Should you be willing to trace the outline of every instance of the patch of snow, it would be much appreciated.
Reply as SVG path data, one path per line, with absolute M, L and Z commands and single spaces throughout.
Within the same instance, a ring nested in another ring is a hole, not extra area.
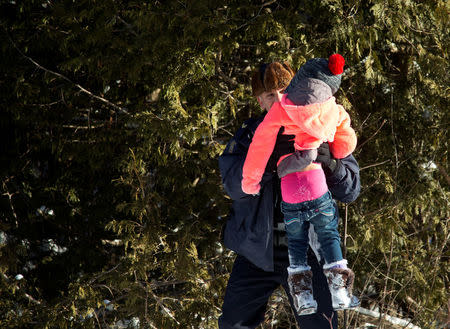
M 385 314 L 383 314 L 384 319 L 392 324 L 402 326 L 407 329 L 421 329 L 421 328 L 413 324 L 412 324 L 410 319 L 403 319 L 392 316 Z M 362 314 L 376 318 L 380 318 L 381 314 L 378 312 L 373 311 L 360 307 L 359 307 L 354 310 Z
M 134 317 L 130 320 L 120 320 L 115 323 L 111 328 L 114 329 L 121 329 L 132 328 L 137 329 L 140 327 L 140 323 L 139 318 L 135 317 Z
M 41 246 L 41 249 L 46 252 L 50 251 L 55 253 L 58 254 L 64 253 L 68 250 L 67 249 L 66 247 L 62 247 L 56 244 L 54 240 L 52 239 L 45 239 L 47 240 L 43 240 L 43 242 Z
M 132 129 L 136 129 L 140 127 L 141 126 L 137 123 L 133 122 L 127 122 L 126 124 L 125 122 L 125 127 Z
M 113 311 L 114 309 L 114 304 L 112 304 L 110 300 L 106 299 L 104 301 L 103 299 L 103 304 L 105 304 L 105 309 L 108 311 Z
M 21 245 L 25 247 L 27 249 L 31 248 L 30 247 L 30 243 L 28 239 L 24 239 L 22 240 L 21 241 Z
M 364 329 L 377 328 L 378 326 L 373 324 L 367 323 L 363 324 L 365 325 L 355 328 L 358 329 Z
M 8 239 L 8 237 L 6 233 L 2 231 L 0 231 L 0 246 L 1 246 L 5 245 Z
M 431 171 L 435 171 L 437 169 L 437 165 L 432 161 L 429 161 L 426 163 L 421 164 L 421 166 L 424 170 Z
M 216 254 L 222 254 L 223 252 L 223 247 L 221 243 L 217 241 L 216 244 L 216 250 L 215 248 Z
M 38 209 L 36 211 L 36 215 L 42 215 L 40 216 L 46 215 L 53 216 L 55 215 L 54 210 L 48 208 L 44 205 L 43 205 Z
M 383 85 L 382 88 L 383 93 L 386 94 L 391 93 L 393 89 L 392 86 L 388 85 Z
M 36 268 L 36 264 L 30 261 L 27 261 L 24 267 L 25 272 L 26 271 L 29 271 L 34 269 Z

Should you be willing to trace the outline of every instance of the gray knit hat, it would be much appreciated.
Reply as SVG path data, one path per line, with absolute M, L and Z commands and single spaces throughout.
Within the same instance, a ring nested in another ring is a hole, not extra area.
M 337 53 L 329 57 L 329 59 L 319 58 L 314 58 L 309 60 L 300 68 L 291 81 L 289 85 L 285 90 L 288 94 L 289 99 L 296 103 L 293 98 L 299 98 L 293 95 L 297 93 L 299 85 L 302 85 L 301 81 L 307 79 L 314 79 L 322 81 L 331 88 L 332 96 L 339 88 L 341 83 L 341 79 L 345 62 L 343 57 Z M 290 93 L 292 97 L 289 97 Z M 302 103 L 297 105 L 303 105 Z

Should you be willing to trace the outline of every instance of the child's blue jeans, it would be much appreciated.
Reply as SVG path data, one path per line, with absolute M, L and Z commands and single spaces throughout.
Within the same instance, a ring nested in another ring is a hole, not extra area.
M 327 264 L 338 261 L 343 259 L 340 243 L 340 236 L 338 230 L 338 214 L 335 203 L 329 191 L 320 197 L 314 200 L 293 204 L 282 201 L 281 208 L 283 212 L 288 241 L 290 268 L 293 269 L 307 266 L 307 250 L 309 242 L 308 232 L 310 224 L 314 225 L 314 229 L 317 234 L 320 245 L 320 251 L 322 256 Z

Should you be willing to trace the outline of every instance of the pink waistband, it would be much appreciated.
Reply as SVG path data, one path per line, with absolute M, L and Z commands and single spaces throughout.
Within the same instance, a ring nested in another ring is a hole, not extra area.
M 314 200 L 323 195 L 328 190 L 325 175 L 322 169 L 315 169 L 313 170 L 292 173 L 285 176 L 281 179 L 281 189 L 283 201 L 290 203 L 297 203 Z

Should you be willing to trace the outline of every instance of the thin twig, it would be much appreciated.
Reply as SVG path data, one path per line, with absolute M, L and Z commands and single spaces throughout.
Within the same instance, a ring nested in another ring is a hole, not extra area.
M 361 124 L 359 128 L 359 130 L 362 130 L 363 127 L 366 122 L 370 117 L 372 114 L 373 113 L 369 113 L 368 115 Z
M 367 261 L 377 273 L 384 277 L 386 280 L 390 280 L 394 282 L 399 285 L 403 284 L 402 283 L 398 281 L 391 277 L 390 277 L 383 272 L 379 270 L 378 271 L 378 267 L 375 267 L 373 263 L 368 259 L 366 259 Z
M 137 37 L 138 35 L 134 30 L 132 25 L 128 23 L 123 19 L 120 16 L 116 15 L 116 16 L 120 22 L 121 21 L 124 24 L 133 35 Z
M 362 171 L 362 170 L 377 166 L 384 164 L 391 161 L 390 159 L 377 163 L 373 164 L 363 167 L 360 168 L 360 171 Z
M 384 324 L 385 317 L 383 313 L 385 313 L 382 311 L 386 310 L 386 315 L 387 313 L 387 306 L 385 306 L 386 302 L 387 291 L 388 285 L 388 281 L 391 270 L 394 243 L 393 242 L 394 238 L 394 234 L 392 228 L 391 229 L 391 233 L 390 250 L 389 257 L 386 262 L 387 262 L 388 267 L 387 269 L 387 273 L 385 277 L 385 281 L 383 290 L 383 294 L 382 301 L 384 305 L 382 305 L 380 315 L 380 328 L 383 328 Z
M 91 285 L 100 278 L 112 272 L 118 268 L 122 263 L 119 263 L 112 268 L 105 272 L 102 272 L 98 275 L 91 279 L 88 283 L 90 285 Z
M 68 128 L 78 130 L 87 130 L 100 128 L 104 128 L 105 126 L 105 124 L 101 124 L 88 127 L 84 126 L 68 125 L 64 125 L 61 127 L 65 128 Z
M 362 147 L 362 146 L 372 139 L 375 135 L 376 136 L 381 129 L 383 127 L 387 120 L 386 119 L 384 120 L 383 121 L 380 126 L 375 133 L 358 146 L 357 149 L 363 148 Z
M 216 70 L 223 79 L 227 82 L 233 86 L 237 86 L 238 84 L 237 82 L 226 75 L 222 70 L 220 66 L 220 62 L 222 57 L 222 53 L 220 50 L 215 57 L 215 66 Z M 227 93 L 227 94 L 231 96 L 230 93 Z
M 331 314 L 331 317 L 329 317 L 324 313 L 322 313 L 322 315 L 328 322 L 330 326 L 330 329 L 333 329 L 332 320 L 334 316 L 334 313 Z
M 343 251 L 344 255 L 344 259 L 348 258 L 347 257 L 347 236 L 348 212 L 348 204 L 345 205 L 345 206 L 344 233 Z M 348 314 L 346 310 L 344 310 L 344 328 L 347 328 Z M 330 324 L 331 326 L 331 321 Z
M 21 288 L 17 285 L 14 285 L 14 290 L 19 291 L 23 291 L 24 297 L 29 301 L 37 305 L 41 305 L 41 302 L 37 300 L 33 297 L 27 293 L 20 289 Z M 11 281 L 6 274 L 2 273 L 2 275 L 3 279 L 7 281 L 8 283 Z
M 98 313 L 94 311 L 93 313 L 97 322 L 97 323 L 99 327 L 99 329 L 102 329 L 102 327 L 98 318 L 97 314 Z
M 62 99 L 60 100 L 45 104 L 27 104 L 25 105 L 32 106 L 45 107 L 49 107 L 60 103 L 64 101 Z
M 168 315 L 171 319 L 179 325 L 181 324 L 176 320 L 170 309 L 167 308 L 164 304 L 163 299 L 172 299 L 172 298 L 165 297 L 167 298 L 161 298 L 157 296 L 149 285 L 145 286 L 141 283 L 142 282 L 137 281 L 138 285 L 139 285 L 146 291 L 147 297 L 149 292 L 153 298 L 164 313 Z M 173 300 L 177 301 L 178 300 L 174 299 Z
M 16 192 L 10 193 L 7 186 L 7 183 L 10 178 L 8 178 L 7 181 L 2 181 L 3 188 L 6 192 L 1 195 L 6 195 L 8 198 L 9 202 L 15 221 L 16 227 L 18 227 L 18 217 L 12 201 L 12 197 L 16 194 L 18 194 L 18 192 Z
M 391 132 L 393 140 L 394 146 L 395 164 L 396 166 L 395 181 L 397 181 L 399 165 L 398 152 L 397 150 L 396 137 L 394 130 L 394 126 L 393 109 L 393 102 L 394 98 L 393 97 L 393 93 L 391 93 L 391 106 L 390 110 L 391 114 Z
M 278 0 L 272 0 L 262 4 L 257 14 L 248 20 L 243 24 L 235 29 L 235 31 L 236 31 L 248 25 L 254 20 L 258 17 L 259 17 L 263 8 L 272 4 L 276 2 Z
M 74 82 L 67 77 L 59 73 L 52 70 L 46 68 L 38 63 L 30 57 L 24 54 L 18 47 L 6 31 L 5 31 L 10 41 L 16 50 L 25 58 L 37 67 L 37 68 L 56 76 L 66 81 L 75 86 L 82 92 L 88 95 L 93 98 L 98 100 L 112 107 L 122 114 L 128 114 L 128 111 L 125 109 L 100 96 L 96 95 L 85 88 L 79 84 Z

